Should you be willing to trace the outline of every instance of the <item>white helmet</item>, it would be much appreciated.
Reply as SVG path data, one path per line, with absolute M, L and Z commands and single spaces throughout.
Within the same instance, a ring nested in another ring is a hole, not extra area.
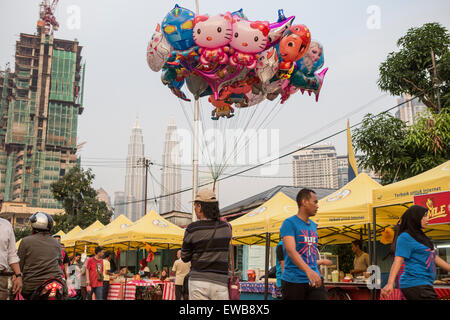
M 53 226 L 53 221 L 52 217 L 48 214 L 43 212 L 37 212 L 31 216 L 29 220 L 31 224 L 32 229 L 36 230 L 45 231 L 51 231 L 51 230 Z

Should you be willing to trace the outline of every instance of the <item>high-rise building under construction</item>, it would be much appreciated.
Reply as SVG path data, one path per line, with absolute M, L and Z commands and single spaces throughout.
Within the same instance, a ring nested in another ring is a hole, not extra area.
M 55 39 L 51 29 L 56 30 L 57 24 L 49 7 L 41 8 L 41 14 L 36 35 L 20 33 L 20 38 L 16 43 L 14 71 L 9 67 L 0 72 L 0 194 L 3 194 L 3 201 L 14 201 L 25 202 L 32 207 L 57 208 L 62 206 L 53 198 L 50 188 L 51 183 L 56 181 L 77 164 L 77 132 L 78 116 L 83 113 L 82 84 L 84 77 L 84 67 L 81 63 L 81 47 L 77 41 Z

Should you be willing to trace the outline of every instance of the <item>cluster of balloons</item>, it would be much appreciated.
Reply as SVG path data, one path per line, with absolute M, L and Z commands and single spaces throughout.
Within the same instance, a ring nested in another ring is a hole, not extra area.
M 283 10 L 278 10 L 278 21 L 273 23 L 265 21 L 249 21 L 242 9 L 214 16 L 196 15 L 192 11 L 177 5 L 163 18 L 162 25 L 158 24 L 147 49 L 147 61 L 150 68 L 156 72 L 162 71 L 161 76 L 163 84 L 167 85 L 174 95 L 186 101 L 190 101 L 182 90 L 184 83 L 196 99 L 209 96 L 208 101 L 215 107 L 210 118 L 217 120 L 222 117 L 229 118 L 234 115 L 234 106 L 240 108 L 253 106 L 267 99 L 272 101 L 280 96 L 282 104 L 293 94 L 299 91 L 315 94 L 317 102 L 327 68 L 319 71 L 324 64 L 323 46 L 318 42 L 312 41 L 309 29 L 303 25 L 293 25 L 294 16 L 285 17 Z

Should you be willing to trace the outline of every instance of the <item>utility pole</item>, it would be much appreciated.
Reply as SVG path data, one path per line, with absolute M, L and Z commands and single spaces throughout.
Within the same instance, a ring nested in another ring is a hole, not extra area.
M 438 112 L 440 112 L 441 108 L 440 98 L 439 85 L 439 81 L 437 76 L 437 72 L 435 60 L 435 57 L 433 49 L 431 47 L 431 55 L 433 67 L 433 82 L 436 92 L 437 102 Z
M 148 174 L 149 166 L 154 164 L 148 159 L 144 158 L 139 158 L 137 164 L 138 166 L 142 166 L 145 167 L 145 195 L 144 200 L 144 217 L 147 213 L 147 190 L 148 178 Z
M 193 195 L 192 200 L 194 200 L 196 196 L 197 192 L 198 184 L 198 148 L 199 150 L 198 142 L 199 120 L 199 97 L 195 95 L 194 110 L 194 126 L 193 157 Z M 197 219 L 195 212 L 194 203 L 192 203 L 192 222 L 196 221 Z M 199 15 L 199 1 L 197 0 L 195 1 L 196 7 L 196 15 Z

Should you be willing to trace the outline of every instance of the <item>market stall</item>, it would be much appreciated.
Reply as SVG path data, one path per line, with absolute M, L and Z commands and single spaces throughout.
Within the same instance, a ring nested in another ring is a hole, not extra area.
M 136 222 L 120 228 L 111 229 L 100 233 L 97 239 L 100 245 L 105 246 L 120 246 L 134 248 L 144 248 L 146 244 L 147 244 L 160 249 L 169 249 L 180 248 L 182 244 L 184 235 L 184 230 L 176 225 L 163 218 L 159 214 L 152 210 Z
M 311 219 L 318 224 L 319 243 L 323 246 L 330 244 L 341 244 L 350 243 L 355 240 L 368 241 L 369 245 L 369 255 L 372 260 L 371 244 L 373 240 L 371 236 L 370 228 L 372 203 L 372 191 L 382 186 L 364 173 L 360 173 L 354 179 L 337 191 L 330 195 L 318 201 L 319 208 L 316 216 Z M 340 270 L 339 263 L 339 257 L 323 254 L 321 258 L 326 258 L 332 261 L 332 267 L 321 266 L 321 271 L 330 299 L 345 299 L 368 300 L 380 293 L 369 289 L 365 279 L 361 278 L 354 278 L 349 274 L 344 283 L 345 274 Z M 336 273 L 334 278 L 331 273 Z
M 370 222 L 372 199 L 372 191 L 381 186 L 366 174 L 361 173 L 344 187 L 319 201 L 319 210 L 316 216 L 311 219 L 318 224 L 319 244 L 336 244 L 349 243 L 354 240 L 366 240 L 371 241 Z M 266 244 L 266 267 L 268 264 L 268 247 L 276 245 L 279 241 L 279 230 L 284 220 L 297 212 L 298 208 L 295 201 L 280 192 L 259 207 L 251 211 L 245 215 L 231 222 L 233 229 L 233 244 L 240 244 L 259 245 Z M 333 288 L 337 286 L 336 282 L 326 279 L 326 284 Z M 367 286 L 363 284 L 367 290 L 366 295 L 370 295 Z M 268 295 L 267 289 L 265 295 L 266 299 Z M 344 290 L 350 286 L 346 284 Z M 336 264 L 336 269 L 340 268 Z
M 156 279 L 150 279 L 146 280 L 128 280 L 127 282 L 117 283 L 110 283 L 110 289 L 107 300 L 137 300 L 135 299 L 144 300 L 175 300 L 175 284 L 170 281 L 163 281 Z M 158 290 L 160 291 L 160 295 L 158 294 Z
M 422 198 L 420 204 L 428 207 L 429 223 L 424 231 L 433 241 L 446 240 L 450 240 L 450 224 L 446 223 L 448 216 L 448 210 L 450 203 L 450 193 L 445 191 L 450 191 L 450 160 L 440 165 L 423 173 L 407 179 L 388 185 L 382 187 L 373 191 L 373 227 L 374 233 L 382 230 L 387 226 L 392 226 L 396 224 L 408 207 L 414 204 L 415 200 Z M 439 198 L 439 206 L 434 206 L 438 203 L 435 194 L 443 192 L 443 197 Z M 373 249 L 375 252 L 376 248 L 374 245 Z M 376 260 L 372 263 L 376 264 Z
M 268 291 L 269 285 L 268 278 L 269 256 L 269 247 L 278 245 L 279 240 L 279 230 L 285 218 L 294 215 L 298 210 L 296 202 L 280 191 L 276 195 L 255 209 L 242 216 L 237 219 L 230 222 L 232 227 L 233 237 L 232 243 L 236 245 L 265 245 L 266 249 L 265 256 L 265 266 L 264 299 L 268 299 Z
M 264 282 L 240 281 L 241 291 L 241 300 L 261 300 L 264 298 L 265 286 Z M 269 279 L 268 290 L 268 300 L 272 300 L 281 297 L 281 289 L 277 287 L 275 279 Z
M 180 248 L 182 244 L 184 235 L 184 230 L 176 225 L 163 218 L 153 210 L 134 223 L 123 227 L 119 230 L 112 229 L 97 236 L 99 244 L 103 246 L 126 247 L 128 252 L 131 248 L 136 249 L 152 247 L 162 249 L 171 249 Z M 140 289 L 140 287 L 151 287 L 154 282 L 147 282 L 143 281 L 139 282 L 128 281 L 123 284 L 126 293 L 125 298 L 128 294 L 128 290 L 136 290 L 136 286 Z M 164 290 L 163 299 L 172 299 L 174 292 L 174 283 L 170 281 L 165 281 L 162 283 Z M 131 284 L 135 288 L 128 289 L 127 287 Z M 127 259 L 126 265 L 128 265 L 128 254 Z
M 76 226 L 64 235 L 61 236 L 61 241 L 63 244 L 64 239 L 78 233 L 84 229 L 80 228 L 78 225 Z
M 84 251 L 85 245 L 91 245 L 95 246 L 97 244 L 82 240 L 84 236 L 89 235 L 105 227 L 100 221 L 96 220 L 96 221 L 86 228 L 76 233 L 71 233 L 73 234 L 68 235 L 61 239 L 61 243 L 63 243 L 65 247 L 66 251 L 69 255 L 73 255 L 77 252 L 77 248 L 80 251 Z
M 439 300 L 450 300 L 450 285 L 435 285 L 434 288 Z M 380 300 L 406 300 L 402 293 L 400 289 L 394 289 L 392 293 L 390 295 L 386 296 L 380 296 Z

